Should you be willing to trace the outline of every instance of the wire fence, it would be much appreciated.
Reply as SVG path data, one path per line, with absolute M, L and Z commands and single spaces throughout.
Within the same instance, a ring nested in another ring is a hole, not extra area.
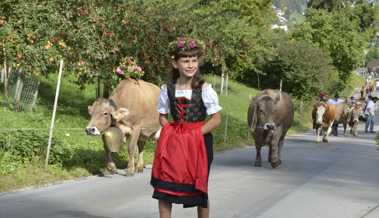
M 8 79 L 8 97 L 3 101 L 3 105 L 11 108 L 16 111 L 31 111 L 35 107 L 37 99 L 38 94 L 38 90 L 40 82 L 35 78 L 19 70 L 14 70 L 16 71 L 11 72 Z M 4 84 L 4 71 L 3 69 L 2 74 L 2 81 Z

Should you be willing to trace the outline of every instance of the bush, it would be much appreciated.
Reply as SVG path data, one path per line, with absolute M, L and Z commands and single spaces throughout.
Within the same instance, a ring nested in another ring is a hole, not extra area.
M 48 142 L 48 133 L 43 131 L 35 130 L 17 130 L 9 132 L 0 132 L 0 151 L 1 151 L 13 156 L 18 157 L 18 160 L 23 162 L 28 160 L 29 161 L 35 157 L 42 158 L 46 158 L 46 153 Z M 54 137 L 53 136 L 50 155 L 50 163 L 57 164 L 62 164 L 66 162 L 71 158 L 73 154 L 73 150 L 69 147 L 65 146 L 63 142 Z
M 322 90 L 327 91 L 333 86 L 337 77 L 337 72 L 331 62 L 331 58 L 320 49 L 304 41 L 288 41 L 279 45 L 276 57 L 272 61 L 268 62 L 264 68 L 264 72 L 268 72 L 264 79 L 264 87 L 268 87 L 275 85 L 273 88 L 278 88 L 281 80 L 283 80 L 283 90 L 289 93 L 299 99 L 310 100 Z
M 4 152 L 0 150 L 0 175 L 7 175 L 12 173 L 16 171 L 19 169 L 22 163 L 18 160 L 18 157 L 13 155 L 9 152 Z

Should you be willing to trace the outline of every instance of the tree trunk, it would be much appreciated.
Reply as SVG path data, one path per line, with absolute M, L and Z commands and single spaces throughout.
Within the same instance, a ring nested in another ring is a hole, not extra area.
M 5 99 L 7 102 L 8 98 L 8 71 L 6 53 L 5 46 L 3 46 L 3 52 L 4 60 L 3 64 L 4 70 L 4 91 Z M 3 45 L 5 45 L 5 41 L 3 39 Z
M 223 94 L 224 84 L 224 78 L 225 76 L 223 72 L 221 75 L 221 81 L 220 90 L 220 94 Z
M 229 78 L 228 73 L 226 73 L 226 77 L 225 88 L 225 94 L 227 97 L 228 93 L 228 86 Z
M 20 111 L 22 110 L 21 97 L 22 92 L 23 88 L 23 79 L 22 81 L 21 77 L 18 77 L 16 85 L 16 88 L 14 97 L 15 111 L 19 112 Z
M 260 77 L 258 72 L 256 72 L 257 76 L 257 88 L 259 91 L 260 87 Z
M 227 76 L 226 72 L 226 68 L 225 64 L 222 64 L 221 69 L 221 81 L 220 94 L 223 94 L 224 92 L 225 85 L 226 81 L 225 81 Z
M 102 97 L 107 98 L 110 96 L 112 89 L 112 85 L 111 80 L 104 80 L 103 83 L 103 93 Z
M 101 81 L 99 75 L 97 78 L 96 94 L 96 98 L 99 98 L 101 95 Z

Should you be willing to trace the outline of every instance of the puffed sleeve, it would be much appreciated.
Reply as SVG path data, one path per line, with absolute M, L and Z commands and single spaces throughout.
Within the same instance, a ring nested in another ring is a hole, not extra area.
M 219 104 L 219 100 L 216 92 L 212 87 L 210 84 L 206 84 L 203 86 L 202 93 L 202 99 L 206 108 L 206 111 L 208 115 L 210 115 L 219 112 L 222 108 Z
M 161 87 L 160 94 L 158 102 L 157 109 L 160 114 L 166 114 L 170 113 L 169 106 L 169 102 L 167 90 L 167 86 L 166 85 L 162 85 Z

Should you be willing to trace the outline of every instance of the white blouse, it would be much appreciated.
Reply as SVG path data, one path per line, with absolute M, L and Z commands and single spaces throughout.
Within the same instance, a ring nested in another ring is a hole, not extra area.
M 219 104 L 219 102 L 217 94 L 210 84 L 205 84 L 202 88 L 202 99 L 206 109 L 207 114 L 210 115 L 219 112 L 222 108 Z M 160 95 L 158 103 L 158 112 L 162 114 L 166 114 L 170 113 L 170 106 L 169 104 L 170 102 L 168 98 L 167 87 L 166 85 L 162 85 L 161 88 Z M 175 90 L 175 97 L 184 97 L 190 100 L 192 95 L 192 90 Z

